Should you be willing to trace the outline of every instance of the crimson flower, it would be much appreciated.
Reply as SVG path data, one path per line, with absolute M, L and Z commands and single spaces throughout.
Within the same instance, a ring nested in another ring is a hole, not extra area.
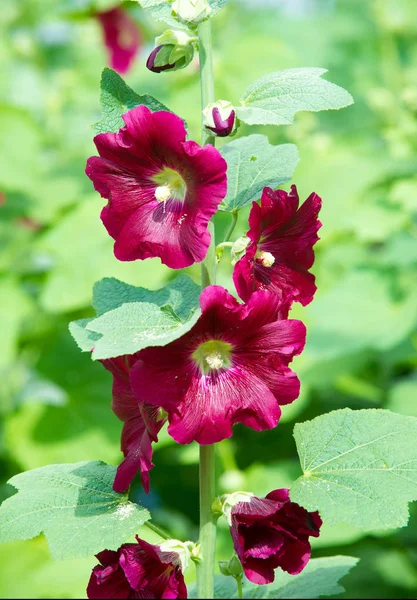
M 93 569 L 87 589 L 87 596 L 91 599 L 131 599 L 135 598 L 150 599 L 157 598 L 166 599 L 187 598 L 187 591 L 181 569 L 180 556 L 175 552 L 163 552 L 159 546 L 149 544 L 136 536 L 137 544 L 133 543 L 124 544 L 116 551 L 105 550 L 96 555 L 100 563 Z
M 165 422 L 165 418 L 160 418 L 158 407 L 146 404 L 136 397 L 130 385 L 130 370 L 137 360 L 136 355 L 113 358 L 101 361 L 105 368 L 113 374 L 112 408 L 117 417 L 124 422 L 121 439 L 121 449 L 125 458 L 118 468 L 112 489 L 119 493 L 125 492 L 129 487 L 139 470 L 144 491 L 149 494 L 150 484 L 149 471 L 153 468 L 152 457 L 152 443 L 158 441 L 158 434 Z
M 288 489 L 279 489 L 270 493 L 264 498 L 253 497 L 247 502 L 239 502 L 231 509 L 231 531 L 235 550 L 242 564 L 246 577 L 255 584 L 264 584 L 271 583 L 274 579 L 274 570 L 278 567 L 291 574 L 295 575 L 301 572 L 307 564 L 311 555 L 311 548 L 308 537 L 318 537 L 322 521 L 318 512 L 309 512 L 297 504 L 290 501 Z
M 164 408 L 168 414 L 170 435 L 179 443 L 186 444 L 195 440 L 201 444 L 212 444 L 232 436 L 232 426 L 239 422 L 256 430 L 272 429 L 277 425 L 281 414 L 279 405 L 291 403 L 299 394 L 299 379 L 288 367 L 294 356 L 302 351 L 305 341 L 305 326 L 298 320 L 287 320 L 287 310 L 276 295 L 268 292 L 254 293 L 246 305 L 240 304 L 221 286 L 210 286 L 203 291 L 200 300 L 202 315 L 190 331 L 177 340 L 163 347 L 150 347 L 139 352 L 131 373 L 132 389 L 150 404 Z
M 245 302 L 255 290 L 269 290 L 278 294 L 287 302 L 297 301 L 305 305 L 311 302 L 316 291 L 315 278 L 308 270 L 312 267 L 314 260 L 313 246 L 319 238 L 317 232 L 321 225 L 318 216 L 321 206 L 321 198 L 313 192 L 300 208 L 296 186 L 292 185 L 290 193 L 280 190 L 275 191 L 268 187 L 264 188 L 260 205 L 254 202 L 250 214 L 249 221 L 250 229 L 247 235 L 250 241 L 245 254 L 235 265 L 233 279 L 239 295 Z
M 141 38 L 137 24 L 135 22 L 126 11 L 121 8 L 117 7 L 107 11 L 97 13 L 96 17 L 101 25 L 105 44 L 109 53 L 110 63 L 111 68 L 123 75 L 128 72 L 141 45 Z
M 114 254 L 119 260 L 128 261 L 159 256 L 162 262 L 171 268 L 179 269 L 204 260 L 210 243 L 208 224 L 227 192 L 226 162 L 212 145 L 201 147 L 193 141 L 186 141 L 186 131 L 182 120 L 171 112 L 161 111 L 153 113 L 145 106 L 138 106 L 122 116 L 126 125 L 117 133 L 101 133 L 94 138 L 100 157 L 91 157 L 87 163 L 86 173 L 93 182 L 96 189 L 109 203 L 102 211 L 101 218 L 110 235 L 115 239 Z

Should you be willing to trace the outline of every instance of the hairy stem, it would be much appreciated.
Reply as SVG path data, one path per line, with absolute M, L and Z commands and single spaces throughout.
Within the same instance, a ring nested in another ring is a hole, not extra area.
M 225 238 L 223 243 L 225 243 L 229 241 L 232 235 L 237 224 L 238 218 L 238 212 L 236 211 L 231 212 L 232 217 L 232 221 L 229 228 L 226 233 Z
M 210 599 L 214 597 L 214 573 L 217 518 L 213 514 L 211 508 L 215 495 L 215 448 L 213 444 L 206 446 L 200 446 L 200 473 L 199 477 L 200 493 L 200 536 L 201 560 L 198 564 L 197 571 L 197 579 L 198 599 Z M 199 37 L 200 70 L 201 82 L 201 98 L 202 110 L 210 103 L 214 101 L 214 84 L 211 34 L 211 22 L 207 20 L 199 25 L 198 33 Z M 211 230 L 212 242 L 206 258 L 202 265 L 202 288 L 215 283 L 216 260 L 215 255 L 215 243 L 214 228 L 212 225 Z M 202 144 L 214 143 L 214 138 L 202 123 Z
M 157 526 L 148 521 L 145 524 L 146 527 L 158 535 L 162 538 L 167 540 L 171 539 L 171 536 Z

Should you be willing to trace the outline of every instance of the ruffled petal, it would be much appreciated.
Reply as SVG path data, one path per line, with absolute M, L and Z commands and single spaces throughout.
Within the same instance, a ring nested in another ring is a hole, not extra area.
M 146 106 L 138 106 L 124 115 L 125 126 L 119 132 L 98 134 L 94 139 L 100 157 L 92 157 L 87 162 L 86 173 L 93 182 L 95 188 L 109 203 L 102 209 L 101 218 L 108 232 L 115 240 L 114 254 L 119 260 L 128 261 L 158 256 L 164 264 L 172 268 L 182 268 L 203 260 L 207 252 L 211 239 L 208 230 L 208 223 L 217 210 L 227 191 L 226 162 L 215 148 L 210 145 L 203 147 L 191 141 L 186 141 L 186 132 L 183 121 L 175 115 L 167 111 L 151 112 Z M 158 184 L 155 178 L 165 172 L 183 180 L 183 197 L 177 197 L 174 192 L 170 193 L 169 181 Z M 168 199 L 159 201 L 155 190 L 161 185 L 167 187 Z

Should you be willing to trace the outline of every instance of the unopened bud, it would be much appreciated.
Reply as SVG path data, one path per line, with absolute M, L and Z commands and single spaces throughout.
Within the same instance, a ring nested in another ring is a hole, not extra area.
M 229 561 L 219 561 L 219 567 L 222 574 L 226 576 L 231 576 L 235 578 L 239 578 L 243 576 L 243 569 L 241 563 L 235 553 Z
M 192 60 L 194 56 L 194 44 L 197 39 L 185 31 L 167 30 L 160 36 L 155 39 L 156 46 L 148 58 L 146 66 L 150 70 L 157 73 L 167 70 L 177 70 L 185 68 Z
M 231 251 L 232 265 L 233 267 L 245 254 L 247 248 L 251 242 L 250 238 L 247 236 L 242 236 L 236 240 L 232 247 Z
M 236 131 L 236 114 L 233 106 L 231 102 L 223 100 L 218 100 L 217 102 L 209 104 L 203 111 L 204 121 L 204 126 L 217 136 L 222 137 L 227 137 Z
M 175 0 L 172 4 L 172 15 L 182 22 L 191 26 L 195 26 L 208 18 L 212 11 L 211 7 L 207 0 Z

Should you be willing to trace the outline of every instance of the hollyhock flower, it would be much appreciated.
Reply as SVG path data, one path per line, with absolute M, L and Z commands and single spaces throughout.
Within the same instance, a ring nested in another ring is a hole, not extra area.
M 141 36 L 137 25 L 127 12 L 121 8 L 117 7 L 107 11 L 97 13 L 96 16 L 103 30 L 104 41 L 109 53 L 111 67 L 122 75 L 128 72 L 136 56 L 141 45 Z
M 128 261 L 159 256 L 162 262 L 171 268 L 179 269 L 204 260 L 210 243 L 208 224 L 227 192 L 226 162 L 215 148 L 209 145 L 202 147 L 192 141 L 185 141 L 186 131 L 182 120 L 171 112 L 161 111 L 153 113 L 145 106 L 138 106 L 122 116 L 126 125 L 117 133 L 101 133 L 94 138 L 100 156 L 88 159 L 86 172 L 94 184 L 95 188 L 109 203 L 102 211 L 101 218 L 110 235 L 115 239 L 114 254 L 119 260 Z
M 288 489 L 279 489 L 270 493 L 264 498 L 258 498 L 254 496 L 241 499 L 232 508 L 229 515 L 229 522 L 235 550 L 242 564 L 246 577 L 255 584 L 264 584 L 271 583 L 274 579 L 274 570 L 278 567 L 290 574 L 295 575 L 301 572 L 307 564 L 311 555 L 311 548 L 308 537 L 318 537 L 322 523 L 318 512 L 309 512 L 297 504 L 290 501 Z
M 118 468 L 113 486 L 114 490 L 119 493 L 125 492 L 131 484 L 137 472 L 139 471 L 145 492 L 149 494 L 150 484 L 149 471 L 153 468 L 152 457 L 152 443 L 158 442 L 158 434 L 166 420 L 160 416 L 159 407 L 143 403 L 140 398 L 135 396 L 130 384 L 130 371 L 137 359 L 137 355 L 119 357 L 100 361 L 107 370 L 113 374 L 112 408 L 117 417 L 124 422 L 121 439 L 121 449 L 125 458 Z
M 319 238 L 317 232 L 321 225 L 318 216 L 321 205 L 321 198 L 313 192 L 300 208 L 296 186 L 292 185 L 290 193 L 280 190 L 275 191 L 267 187 L 263 191 L 261 204 L 253 203 L 249 219 L 250 229 L 248 233 L 248 244 L 245 255 L 237 262 L 234 269 L 233 278 L 239 296 L 246 301 L 254 291 L 260 289 L 269 290 L 278 294 L 287 301 L 297 301 L 305 305 L 311 302 L 316 291 L 315 278 L 309 271 L 314 261 L 313 247 Z
M 181 567 L 180 557 L 176 552 L 168 551 L 163 551 L 163 546 L 151 545 L 136 536 L 137 544 L 133 543 L 124 544 L 116 551 L 105 550 L 96 555 L 100 563 L 93 569 L 87 589 L 87 596 L 91 599 L 98 599 L 157 598 L 166 599 L 187 598 L 187 592 Z
M 220 100 L 215 103 L 211 103 L 203 110 L 204 122 L 205 127 L 219 137 L 226 137 L 232 134 L 236 129 L 236 114 L 233 105 L 228 101 Z
M 221 286 L 210 286 L 203 291 L 200 299 L 202 315 L 190 331 L 177 340 L 163 347 L 151 347 L 138 352 L 138 359 L 131 372 L 131 383 L 134 391 L 141 394 L 147 403 L 163 407 L 168 413 L 170 435 L 179 443 L 186 444 L 195 440 L 201 444 L 212 444 L 232 436 L 232 426 L 239 422 L 256 430 L 272 429 L 277 425 L 281 414 L 280 405 L 292 402 L 299 396 L 299 380 L 288 366 L 293 357 L 302 351 L 305 341 L 305 326 L 299 321 L 286 319 L 287 309 L 276 295 L 268 292 L 254 293 L 246 305 L 242 305 Z

